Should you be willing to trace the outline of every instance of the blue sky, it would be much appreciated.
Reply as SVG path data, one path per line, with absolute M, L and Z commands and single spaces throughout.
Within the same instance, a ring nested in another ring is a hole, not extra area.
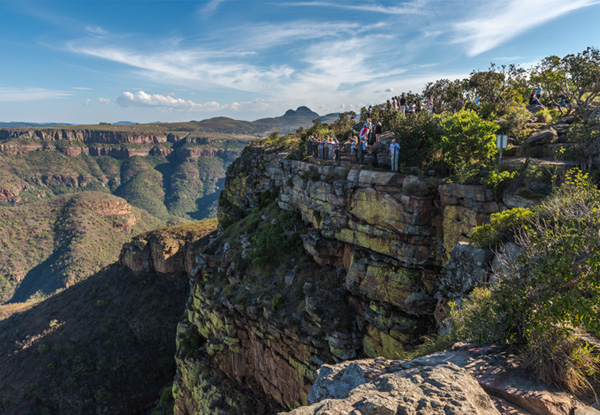
M 1 31 L 0 40 L 0 121 L 89 123 L 127 121 L 141 122 L 198 120 L 222 115 L 247 120 L 283 114 L 285 110 L 305 105 L 321 114 L 343 111 L 381 102 L 403 91 L 421 91 L 428 80 L 465 78 L 472 70 L 486 70 L 491 62 L 498 64 L 514 63 L 528 67 L 547 56 L 580 52 L 589 46 L 600 47 L 600 0 L 545 0 L 267 1 L 240 0 L 182 1 L 56 1 L 0 0 Z

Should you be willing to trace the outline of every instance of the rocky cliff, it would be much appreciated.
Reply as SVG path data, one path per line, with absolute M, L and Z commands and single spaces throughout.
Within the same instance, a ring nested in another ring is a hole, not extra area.
M 487 221 L 491 213 L 504 207 L 485 187 L 441 183 L 436 179 L 360 169 L 352 165 L 322 166 L 286 159 L 285 154 L 250 145 L 228 171 L 225 188 L 220 197 L 218 217 L 224 231 L 205 248 L 196 250 L 190 275 L 191 291 L 186 314 L 178 329 L 178 375 L 175 383 L 176 413 L 270 413 L 279 408 L 292 408 L 307 402 L 307 395 L 320 365 L 364 357 L 398 358 L 422 341 L 421 337 L 436 330 L 436 307 L 444 308 L 444 295 L 440 294 L 441 270 L 457 242 L 466 240 L 472 228 Z M 223 379 L 235 387 L 222 389 Z
M 176 414 L 273 414 L 290 409 L 292 415 L 325 414 L 467 413 L 480 414 L 596 414 L 600 413 L 526 376 L 517 367 L 510 349 L 499 346 L 458 345 L 447 351 L 409 361 L 402 360 L 426 335 L 435 332 L 438 318 L 443 318 L 448 298 L 456 300 L 487 278 L 486 267 L 492 259 L 488 252 L 463 243 L 473 226 L 486 222 L 490 213 L 504 206 L 486 188 L 439 183 L 436 179 L 362 170 L 352 166 L 321 166 L 285 159 L 285 154 L 252 145 L 230 168 L 219 205 L 220 230 L 201 242 L 183 244 L 175 240 L 137 241 L 124 251 L 121 262 L 136 271 L 186 269 L 191 289 L 184 316 L 177 326 L 176 377 L 172 388 Z M 163 252 L 157 262 L 150 252 Z

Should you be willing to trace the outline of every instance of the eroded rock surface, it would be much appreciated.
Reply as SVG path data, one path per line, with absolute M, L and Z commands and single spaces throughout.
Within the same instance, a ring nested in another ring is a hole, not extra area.
M 321 374 L 329 373 L 330 367 L 323 367 L 313 388 L 334 392 L 320 394 L 317 402 L 309 406 L 293 410 L 287 415 L 317 415 L 340 414 L 385 415 L 405 414 L 410 415 L 447 414 L 500 415 L 491 399 L 473 378 L 463 369 L 451 363 L 446 363 L 434 366 L 426 366 L 403 369 L 401 364 L 385 362 L 388 367 L 377 370 L 369 369 L 366 376 L 360 365 L 373 366 L 376 362 L 361 361 L 352 363 L 333 376 Z M 338 382 L 338 377 L 350 390 L 337 390 L 333 385 Z

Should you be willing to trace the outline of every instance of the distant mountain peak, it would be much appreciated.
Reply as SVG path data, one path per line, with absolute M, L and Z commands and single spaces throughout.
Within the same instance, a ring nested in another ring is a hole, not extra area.
M 296 112 L 307 112 L 313 114 L 318 114 L 316 113 L 307 107 L 305 106 L 301 106 L 297 108 Z
M 283 116 L 284 117 L 312 117 L 312 119 L 315 119 L 319 117 L 319 114 L 313 111 L 307 107 L 305 106 L 300 106 L 295 110 L 291 109 L 287 110 Z

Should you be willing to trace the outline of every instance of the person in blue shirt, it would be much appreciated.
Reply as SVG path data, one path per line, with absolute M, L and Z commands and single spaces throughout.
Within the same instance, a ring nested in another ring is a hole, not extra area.
M 398 172 L 398 163 L 400 151 L 400 145 L 398 144 L 396 139 L 393 139 L 392 142 L 389 147 L 391 160 L 391 170 L 394 172 Z

